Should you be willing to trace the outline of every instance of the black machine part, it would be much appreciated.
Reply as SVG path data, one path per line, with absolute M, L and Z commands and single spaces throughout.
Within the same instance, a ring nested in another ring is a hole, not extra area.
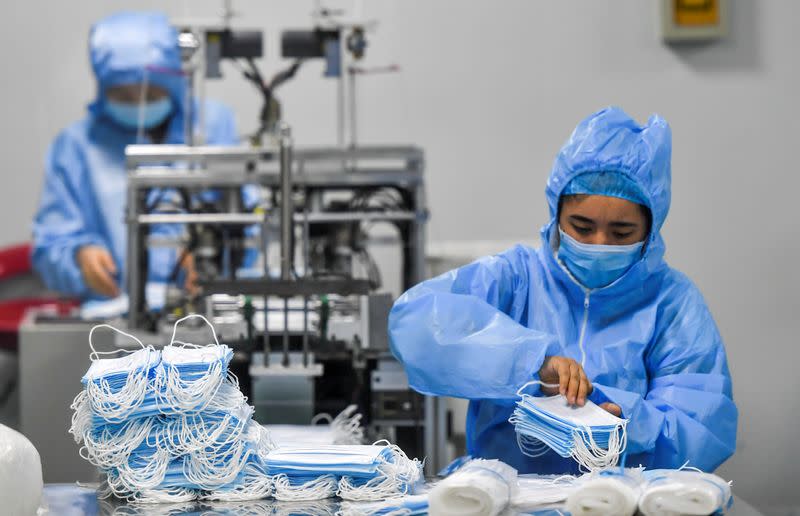
M 304 59 L 325 57 L 325 41 L 338 40 L 339 36 L 339 30 L 311 29 L 313 30 L 287 30 L 282 33 L 281 42 L 281 55 L 285 58 Z
M 236 30 L 227 29 L 219 31 L 210 31 L 206 32 L 206 40 L 208 45 L 218 44 L 220 51 L 219 58 L 235 59 L 242 58 L 246 59 L 259 58 L 263 57 L 263 34 L 261 31 L 249 30 Z

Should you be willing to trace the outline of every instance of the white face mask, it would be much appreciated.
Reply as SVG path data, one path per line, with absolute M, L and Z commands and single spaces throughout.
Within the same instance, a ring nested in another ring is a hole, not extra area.
M 576 427 L 610 427 L 617 426 L 625 422 L 624 421 L 598 406 L 590 400 L 586 400 L 585 405 L 581 407 L 577 406 L 570 406 L 565 396 L 561 395 L 546 397 L 528 397 L 526 401 L 537 407 L 540 410 L 569 424 Z
M 643 475 L 646 482 L 639 503 L 640 510 L 647 516 L 666 514 L 715 514 L 724 512 L 731 503 L 731 489 L 729 483 L 718 476 L 713 474 L 688 469 L 686 470 L 653 470 L 645 471 Z
M 162 361 L 156 372 L 154 381 L 155 399 L 160 411 L 166 414 L 185 412 L 196 412 L 206 410 L 213 404 L 215 396 L 223 386 L 228 374 L 228 366 L 234 353 L 229 347 L 219 344 L 215 330 L 209 321 L 201 315 L 193 314 L 180 319 L 175 323 L 170 344 L 161 351 Z M 175 340 L 179 324 L 191 318 L 200 318 L 211 328 L 214 343 L 202 346 Z
M 152 369 L 159 363 L 160 355 L 152 346 L 146 346 L 136 337 L 107 324 L 95 325 L 90 331 L 89 338 L 89 345 L 91 350 L 90 359 L 92 363 L 83 378 L 84 382 L 114 375 L 124 375 Z M 106 328 L 130 338 L 142 348 L 135 351 L 120 349 L 109 351 L 98 351 L 94 348 L 93 337 L 95 331 L 101 328 Z M 126 352 L 127 356 L 112 358 L 102 358 L 106 356 L 113 355 Z
M 517 407 L 509 420 L 515 427 L 518 439 L 518 444 L 523 454 L 533 457 L 538 457 L 552 450 L 564 457 L 571 457 L 587 470 L 591 471 L 616 465 L 626 446 L 626 429 L 627 421 L 616 417 L 589 401 L 582 407 L 570 407 L 563 395 L 548 397 L 534 397 L 523 393 L 521 400 L 517 402 Z
M 444 516 L 498 514 L 508 505 L 517 489 L 517 470 L 500 461 L 477 459 L 469 462 L 452 474 L 437 484 L 431 491 L 429 495 L 430 512 Z

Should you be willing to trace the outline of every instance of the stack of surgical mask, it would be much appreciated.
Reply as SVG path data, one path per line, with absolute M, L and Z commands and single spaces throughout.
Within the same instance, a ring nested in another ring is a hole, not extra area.
M 364 429 L 361 425 L 362 414 L 356 413 L 357 405 L 350 405 L 334 418 L 325 413 L 319 414 L 313 418 L 310 425 L 297 425 L 283 424 L 265 425 L 276 446 L 313 445 L 349 445 L 362 444 L 364 436 Z
M 636 511 L 641 491 L 643 480 L 640 469 L 627 469 L 616 468 L 588 474 L 583 476 L 567 498 L 566 509 L 573 516 L 603 516 L 612 514 L 622 516 L 632 516 Z
M 524 454 L 534 458 L 553 450 L 563 457 L 572 457 L 580 466 L 589 471 L 615 466 L 626 447 L 626 429 L 627 421 L 614 416 L 588 400 L 583 407 L 574 407 L 569 405 L 565 396 L 538 397 L 522 394 L 509 421 L 514 424 L 519 447 Z
M 730 507 L 732 500 L 730 484 L 716 475 L 688 469 L 682 470 L 655 470 L 645 471 L 643 475 L 645 482 L 639 502 L 640 512 L 646 516 L 703 515 L 721 513 Z
M 312 500 L 338 496 L 345 500 L 356 501 L 372 501 L 401 496 L 413 491 L 422 480 L 421 463 L 416 460 L 410 460 L 396 445 L 342 445 L 284 446 L 270 451 L 265 458 L 267 472 L 273 479 L 273 496 L 279 500 Z
M 516 494 L 517 486 L 517 470 L 498 460 L 475 459 L 467 463 L 451 475 L 437 484 L 429 493 L 429 511 L 432 516 L 464 515 L 469 516 L 495 516 L 505 509 Z
M 85 387 L 72 404 L 74 412 L 70 431 L 78 443 L 82 444 L 81 455 L 105 473 L 107 481 L 106 493 L 133 501 L 154 502 L 182 502 L 201 498 L 211 500 L 246 500 L 266 497 L 271 493 L 272 483 L 265 470 L 264 457 L 274 447 L 266 430 L 252 421 L 253 410 L 239 390 L 237 380 L 227 372 L 233 351 L 217 342 L 203 347 L 175 340 L 175 332 L 170 344 L 160 351 L 144 345 L 134 337 L 107 325 L 101 325 L 92 329 L 89 337 L 92 363 L 82 381 Z M 96 352 L 92 345 L 93 332 L 99 327 L 107 327 L 136 341 L 142 349 L 134 351 Z M 121 358 L 103 358 L 109 354 L 119 352 L 129 353 Z

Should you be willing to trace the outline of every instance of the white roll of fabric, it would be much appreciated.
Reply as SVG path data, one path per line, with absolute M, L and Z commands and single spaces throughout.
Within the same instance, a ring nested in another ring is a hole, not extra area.
M 644 473 L 646 483 L 639 501 L 639 509 L 646 516 L 706 515 L 722 511 L 730 505 L 731 497 L 730 485 L 724 480 L 716 475 L 692 470 L 651 470 Z
M 579 481 L 577 477 L 570 475 L 559 476 L 555 475 L 541 475 L 530 474 L 518 476 L 518 489 L 511 501 L 511 506 L 514 510 L 525 512 L 551 507 L 556 504 L 562 504 L 576 488 Z
M 450 476 L 438 483 L 429 493 L 429 515 L 434 516 L 495 516 L 505 509 L 516 492 L 517 480 L 517 470 L 500 461 L 477 459 L 469 462 Z
M 641 492 L 641 475 L 639 470 L 629 470 L 624 473 L 620 472 L 606 471 L 595 474 L 589 474 L 582 477 L 575 489 L 567 498 L 566 509 L 573 516 L 630 516 L 635 513 Z

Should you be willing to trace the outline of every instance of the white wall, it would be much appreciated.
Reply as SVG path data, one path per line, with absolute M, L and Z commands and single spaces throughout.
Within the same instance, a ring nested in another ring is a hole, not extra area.
M 741 419 L 738 453 L 721 470 L 735 481 L 735 492 L 758 505 L 800 505 L 800 493 L 786 488 L 797 479 L 800 449 L 795 438 L 800 417 L 798 362 L 800 239 L 794 206 L 800 184 L 797 174 L 797 141 L 800 135 L 799 3 L 792 0 L 733 1 L 731 38 L 704 46 L 672 48 L 660 43 L 656 31 L 656 3 L 639 0 L 553 2 L 535 1 L 382 1 L 368 2 L 364 11 L 382 22 L 369 50 L 371 64 L 399 63 L 400 74 L 369 77 L 359 87 L 361 135 L 368 142 L 412 142 L 423 146 L 427 151 L 431 241 L 530 238 L 546 220 L 543 186 L 556 151 L 580 118 L 605 105 L 618 104 L 642 120 L 656 110 L 671 122 L 674 132 L 672 212 L 665 229 L 669 262 L 690 275 L 704 291 L 727 343 Z M 207 0 L 186 2 L 89 0 L 80 2 L 17 2 L 3 14 L 0 54 L 5 69 L 0 146 L 5 163 L 6 187 L 0 190 L 0 244 L 26 239 L 39 188 L 44 150 L 58 129 L 82 114 L 86 103 L 94 94 L 85 51 L 87 29 L 95 18 L 120 8 L 166 7 L 170 14 L 216 15 L 220 2 Z M 306 66 L 282 94 L 286 116 L 293 125 L 299 145 L 334 142 L 334 84 L 320 79 L 321 63 Z M 244 15 L 240 23 L 268 29 L 269 56 L 277 56 L 277 28 L 308 26 L 311 1 L 238 1 L 235 7 Z M 243 130 L 254 127 L 257 106 L 255 94 L 230 69 L 226 82 L 210 85 L 210 92 L 236 108 Z M 280 67 L 275 58 L 263 65 L 271 71 Z

